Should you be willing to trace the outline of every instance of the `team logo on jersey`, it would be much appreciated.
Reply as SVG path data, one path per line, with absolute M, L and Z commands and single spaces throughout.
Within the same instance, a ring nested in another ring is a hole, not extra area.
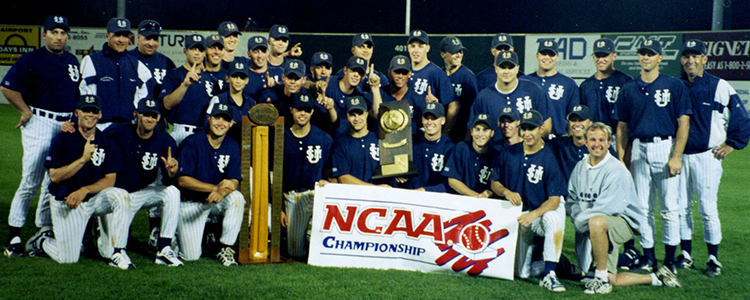
M 204 85 L 205 87 L 206 93 L 209 95 L 213 95 L 213 86 L 212 82 L 208 81 L 206 81 Z
M 548 96 L 553 100 L 558 100 L 562 98 L 564 94 L 564 86 L 555 84 L 551 84 L 548 90 Z
M 544 168 L 543 166 L 538 166 L 534 164 L 531 164 L 527 171 L 527 175 L 528 181 L 534 184 L 536 184 L 541 180 L 543 176 Z
M 318 163 L 320 160 L 322 156 L 322 150 L 320 145 L 315 145 L 313 149 L 313 146 L 308 144 L 306 153 L 306 157 L 309 163 L 314 164 Z
M 225 81 L 223 80 L 218 80 L 218 82 L 217 83 L 220 91 L 224 89 L 224 85 Z
M 431 160 L 431 167 L 433 172 L 440 172 L 443 170 L 444 164 L 444 155 L 439 153 L 434 153 L 434 154 Z
M 517 98 L 516 107 L 520 114 L 521 113 L 532 109 L 532 102 L 530 97 L 529 96 L 525 96 L 523 97 L 519 97 Z
M 428 86 L 428 82 L 427 79 L 421 78 L 417 78 L 414 85 L 414 89 L 417 94 L 422 95 L 426 91 Z
M 143 169 L 146 170 L 153 170 L 157 163 L 157 153 L 155 153 L 145 152 L 143 156 L 141 161 Z
M 605 97 L 608 102 L 612 103 L 616 103 L 620 88 L 621 87 L 615 86 L 609 86 L 606 91 L 605 93 Z
M 230 160 L 230 155 L 219 155 L 219 157 L 217 163 L 217 167 L 221 173 L 224 173 L 224 170 L 225 168 L 228 164 Z
M 478 176 L 479 178 L 480 183 L 485 184 L 487 184 L 489 181 L 492 171 L 488 166 L 483 166 L 483 167 L 480 171 Z
M 454 88 L 455 93 L 457 97 L 460 97 L 462 93 L 462 84 L 452 84 Z
M 157 68 L 153 70 L 153 75 L 154 79 L 157 83 L 161 85 L 165 76 L 166 76 L 166 69 L 161 69 Z
M 71 80 L 71 81 L 78 82 L 80 78 L 80 73 L 77 65 L 68 64 L 68 74 Z
M 98 149 L 95 149 L 91 158 L 91 162 L 96 166 L 99 167 L 104 161 L 106 155 L 105 150 L 101 148 L 96 148 Z
M 656 90 L 654 95 L 654 99 L 657 106 L 662 107 L 663 107 L 667 106 L 671 99 L 671 94 L 669 90 L 670 89 L 665 89 L 661 90 Z
M 374 143 L 370 143 L 369 152 L 369 153 L 374 161 L 379 161 L 379 147 Z

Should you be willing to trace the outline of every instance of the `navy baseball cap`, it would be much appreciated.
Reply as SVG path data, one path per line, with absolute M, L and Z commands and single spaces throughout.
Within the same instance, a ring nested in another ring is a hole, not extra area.
M 289 34 L 288 29 L 287 27 L 283 25 L 279 25 L 275 24 L 270 28 L 269 33 L 269 37 L 276 39 L 282 38 L 286 38 L 289 39 Z
M 138 34 L 148 38 L 149 37 L 156 35 L 160 35 L 162 31 L 162 27 L 161 26 L 157 21 L 151 20 L 145 19 L 147 20 L 142 20 L 139 24 Z
M 681 50 L 681 55 L 690 54 L 695 54 L 706 55 L 707 51 L 705 44 L 702 40 L 692 39 L 685 42 Z
M 371 37 L 368 33 L 360 33 L 355 35 L 354 35 L 352 39 L 352 47 L 359 46 L 361 46 L 366 43 L 370 43 L 371 46 L 374 46 L 374 43 Z
M 263 47 L 267 49 L 268 47 L 267 39 L 265 37 L 261 36 L 253 36 L 248 39 L 248 50 L 254 50 L 260 47 Z
M 295 59 L 290 59 L 284 66 L 284 76 L 289 77 L 289 75 L 294 74 L 301 78 L 305 76 L 305 64 L 301 60 Z
M 223 37 L 218 34 L 210 34 L 212 35 L 207 36 L 205 42 L 205 44 L 206 48 L 219 45 L 222 49 L 224 48 L 224 44 Z
M 509 118 L 511 122 L 512 121 L 520 120 L 520 116 L 517 110 L 511 107 L 504 107 L 501 111 L 498 118 L 499 123 L 504 118 Z
M 390 63 L 389 70 L 392 71 L 403 70 L 412 71 L 410 59 L 406 56 L 402 55 L 397 55 L 392 58 L 392 59 Z
M 219 115 L 226 115 L 230 120 L 232 119 L 232 115 L 229 110 L 229 106 L 227 104 L 219 103 L 215 103 L 212 108 L 209 115 L 215 117 Z
M 422 30 L 413 30 L 410 35 L 407 44 L 411 43 L 414 40 L 420 41 L 420 42 L 425 44 L 429 44 L 429 38 L 426 32 Z
M 615 46 L 614 42 L 610 39 L 606 38 L 602 38 L 597 40 L 594 42 L 593 54 L 607 54 L 607 55 L 615 52 Z
M 569 119 L 573 116 L 578 116 L 580 119 L 585 120 L 590 120 L 591 116 L 590 109 L 585 105 L 578 105 L 573 107 L 572 111 L 566 116 L 566 120 L 571 120 Z
M 468 50 L 463 45 L 461 41 L 458 37 L 452 36 L 447 36 L 441 40 L 440 46 L 441 52 L 447 52 L 451 54 L 454 54 L 458 52 L 464 50 Z
M 229 63 L 228 72 L 227 76 L 234 76 L 238 74 L 244 74 L 247 78 L 249 75 L 248 67 L 245 63 L 241 62 L 235 60 L 235 61 Z
M 65 17 L 61 15 L 51 15 L 46 18 L 46 19 L 44 23 L 44 27 L 45 31 L 50 30 L 52 30 L 56 28 L 60 28 L 67 32 L 71 30 L 68 24 L 68 19 Z
M 558 45 L 556 41 L 549 39 L 551 40 L 546 40 L 540 41 L 537 53 L 541 53 L 543 51 L 550 51 L 554 53 L 556 56 L 558 53 Z
M 107 28 L 107 32 L 110 33 L 118 33 L 125 32 L 132 33 L 131 30 L 131 25 L 129 20 L 125 18 L 112 18 L 108 21 Z
M 492 128 L 492 127 L 489 122 L 489 116 L 486 114 L 477 114 L 472 121 L 472 127 L 474 127 L 480 123 L 483 123 L 487 125 L 488 127 Z
M 495 57 L 495 66 L 499 66 L 504 63 L 508 62 L 513 64 L 514 66 L 518 66 L 519 64 L 519 59 L 517 54 L 513 51 L 504 51 L 500 53 Z
M 238 27 L 234 22 L 228 21 L 224 21 L 219 25 L 218 30 L 218 34 L 224 37 L 227 37 L 231 35 L 237 33 L 235 34 L 241 35 L 241 33 L 238 28 Z
M 529 125 L 534 127 L 535 128 L 539 127 L 543 124 L 543 120 L 541 115 L 538 111 L 534 110 L 530 110 L 528 111 L 523 113 L 522 116 L 520 124 L 521 126 L 525 125 Z
M 291 107 L 299 109 L 306 108 L 313 108 L 314 106 L 312 97 L 308 94 L 307 93 L 299 92 L 300 93 L 295 93 L 292 100 Z
M 443 105 L 439 103 L 435 103 L 434 102 L 430 103 L 426 103 L 425 109 L 422 114 L 422 117 L 426 117 L 429 114 L 431 114 L 437 118 L 444 117 L 445 117 L 445 111 Z
M 492 48 L 496 49 L 500 46 L 507 46 L 511 48 L 513 48 L 513 40 L 511 36 L 509 34 L 505 33 L 498 33 L 493 37 L 492 44 Z
M 201 49 L 205 50 L 205 45 L 204 38 L 202 35 L 196 34 L 190 34 L 192 35 L 187 35 L 185 38 L 185 49 L 191 49 L 196 47 L 200 47 Z
M 362 69 L 363 73 L 367 70 L 367 61 L 363 58 L 357 56 L 353 56 L 348 59 L 348 60 L 346 65 L 347 69 L 351 70 Z
M 353 96 L 355 97 L 350 97 L 346 99 L 346 112 L 349 113 L 355 110 L 359 110 L 363 112 L 367 112 L 368 111 L 367 106 L 365 99 L 361 96 Z
M 662 49 L 661 45 L 659 41 L 655 39 L 649 39 L 644 41 L 638 51 L 639 55 L 640 54 L 647 50 L 660 55 L 662 54 Z
M 140 114 L 153 113 L 160 114 L 160 110 L 159 103 L 154 98 L 148 97 L 144 97 L 146 98 L 143 98 L 138 102 L 137 111 Z
M 81 95 L 78 100 L 76 107 L 78 109 L 91 108 L 95 108 L 101 110 L 101 99 L 96 95 Z
M 332 55 L 326 52 L 317 52 L 313 54 L 311 61 L 311 66 L 316 66 L 322 64 L 327 64 L 332 67 Z

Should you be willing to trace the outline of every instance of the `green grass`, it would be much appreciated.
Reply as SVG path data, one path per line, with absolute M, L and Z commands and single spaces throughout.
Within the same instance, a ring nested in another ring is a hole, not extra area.
M 153 264 L 153 254 L 130 254 L 137 270 L 125 271 L 110 267 L 101 261 L 82 257 L 78 264 L 60 265 L 48 258 L 11 259 L 0 256 L 0 299 L 100 299 L 104 298 L 127 299 L 175 299 L 204 298 L 211 299 L 340 298 L 397 299 L 411 298 L 430 299 L 540 299 L 553 297 L 552 293 L 538 287 L 536 279 L 511 281 L 488 278 L 400 271 L 388 271 L 359 269 L 319 268 L 296 262 L 282 265 L 267 265 L 226 268 L 207 258 L 187 263 L 184 267 L 171 269 Z M 750 232 L 748 213 L 747 184 L 750 180 L 750 152 L 737 150 L 724 163 L 724 175 L 719 197 L 724 239 L 720 249 L 720 260 L 724 264 L 723 275 L 718 278 L 709 278 L 702 274 L 707 254 L 702 238 L 701 221 L 696 217 L 697 224 L 694 248 L 697 270 L 680 270 L 678 276 L 685 286 L 682 290 L 646 286 L 630 287 L 616 287 L 607 299 L 746 299 L 750 293 L 750 286 L 747 282 L 750 266 L 747 261 Z M 6 218 L 13 195 L 20 179 L 22 148 L 20 142 L 20 131 L 13 128 L 18 120 L 18 115 L 10 105 L 0 105 L 0 185 L 0 240 L 5 241 L 8 231 Z M 553 295 L 558 298 L 573 299 L 589 297 L 583 294 L 583 285 L 577 282 L 563 281 L 569 292 Z M 142 242 L 147 239 L 147 222 L 143 213 L 139 213 L 133 225 L 133 235 Z M 567 225 L 564 255 L 574 259 L 572 226 Z M 22 233 L 24 240 L 34 234 L 33 221 L 34 202 L 30 210 L 29 219 Z M 663 257 L 663 247 L 657 246 L 657 257 Z

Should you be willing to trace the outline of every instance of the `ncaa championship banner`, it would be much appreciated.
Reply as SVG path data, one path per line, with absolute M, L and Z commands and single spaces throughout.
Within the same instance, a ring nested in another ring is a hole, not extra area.
M 602 36 L 598 34 L 558 35 L 546 35 L 530 34 L 526 36 L 523 64 L 522 68 L 525 74 L 536 72 L 538 65 L 536 58 L 536 54 L 540 43 L 545 40 L 555 40 L 558 44 L 558 54 L 559 58 L 556 67 L 557 71 L 574 79 L 584 79 L 589 77 L 596 72 L 595 65 L 591 55 L 592 54 L 594 42 Z
M 513 279 L 515 251 L 518 227 L 517 218 L 521 213 L 521 207 L 511 205 L 508 201 L 390 188 L 336 184 L 329 184 L 315 190 L 312 231 L 308 264 L 319 266 L 406 270 L 441 273 L 454 273 Z

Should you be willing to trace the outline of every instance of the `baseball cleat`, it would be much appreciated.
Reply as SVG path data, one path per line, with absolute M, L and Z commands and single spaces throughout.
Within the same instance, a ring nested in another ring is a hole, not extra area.
M 45 234 L 39 234 L 39 232 L 27 242 L 25 249 L 29 256 L 45 256 L 46 254 L 42 247 L 43 242 L 51 237 L 52 239 L 51 235 Z
M 655 274 L 660 281 L 661 281 L 664 286 L 671 287 L 675 287 L 679 288 L 683 286 L 680 282 L 672 272 L 667 266 L 662 266 Z
M 26 254 L 24 250 L 24 247 L 22 246 L 20 237 L 17 236 L 12 239 L 11 240 L 10 244 L 6 245 L 6 249 L 4 251 L 4 255 L 10 258 L 21 258 L 26 257 Z
M 684 269 L 691 269 L 695 268 L 693 259 L 691 257 L 687 252 L 683 251 L 682 254 L 677 257 L 676 260 L 675 264 L 677 268 Z
M 565 287 L 562 284 L 557 277 L 555 271 L 551 271 L 540 281 L 539 285 L 551 291 L 556 292 L 562 292 L 566 291 Z
M 149 238 L 148 245 L 156 249 L 158 248 L 158 243 L 160 236 L 160 231 L 159 227 L 154 227 L 151 231 Z
M 135 268 L 125 250 L 121 250 L 120 252 L 113 254 L 111 259 L 109 265 L 125 270 L 131 269 L 135 269 Z
M 612 292 L 612 286 L 609 280 L 604 280 L 599 278 L 595 278 L 585 284 L 586 289 L 585 289 L 584 293 L 589 294 L 606 294 Z
M 637 269 L 642 270 L 649 273 L 653 272 L 657 269 L 657 265 L 655 261 L 646 259 L 645 258 L 641 258 L 641 263 L 637 266 L 634 268 Z
M 633 248 L 630 248 L 625 250 L 622 254 L 619 255 L 618 266 L 624 270 L 628 270 L 635 269 L 640 263 L 640 259 L 641 255 L 637 249 Z
M 705 274 L 709 277 L 716 277 L 721 275 L 721 270 L 722 266 L 720 262 L 717 260 L 715 256 L 711 255 L 710 254 L 707 264 L 706 263 L 707 267 Z
M 217 260 L 225 266 L 234 266 L 238 265 L 234 257 L 235 251 L 229 247 L 225 247 L 221 249 L 217 255 Z
M 183 265 L 183 264 L 178 258 L 176 254 L 172 249 L 171 246 L 165 246 L 162 250 L 158 252 L 156 256 L 155 263 L 159 265 L 165 265 L 171 267 L 175 267 Z

